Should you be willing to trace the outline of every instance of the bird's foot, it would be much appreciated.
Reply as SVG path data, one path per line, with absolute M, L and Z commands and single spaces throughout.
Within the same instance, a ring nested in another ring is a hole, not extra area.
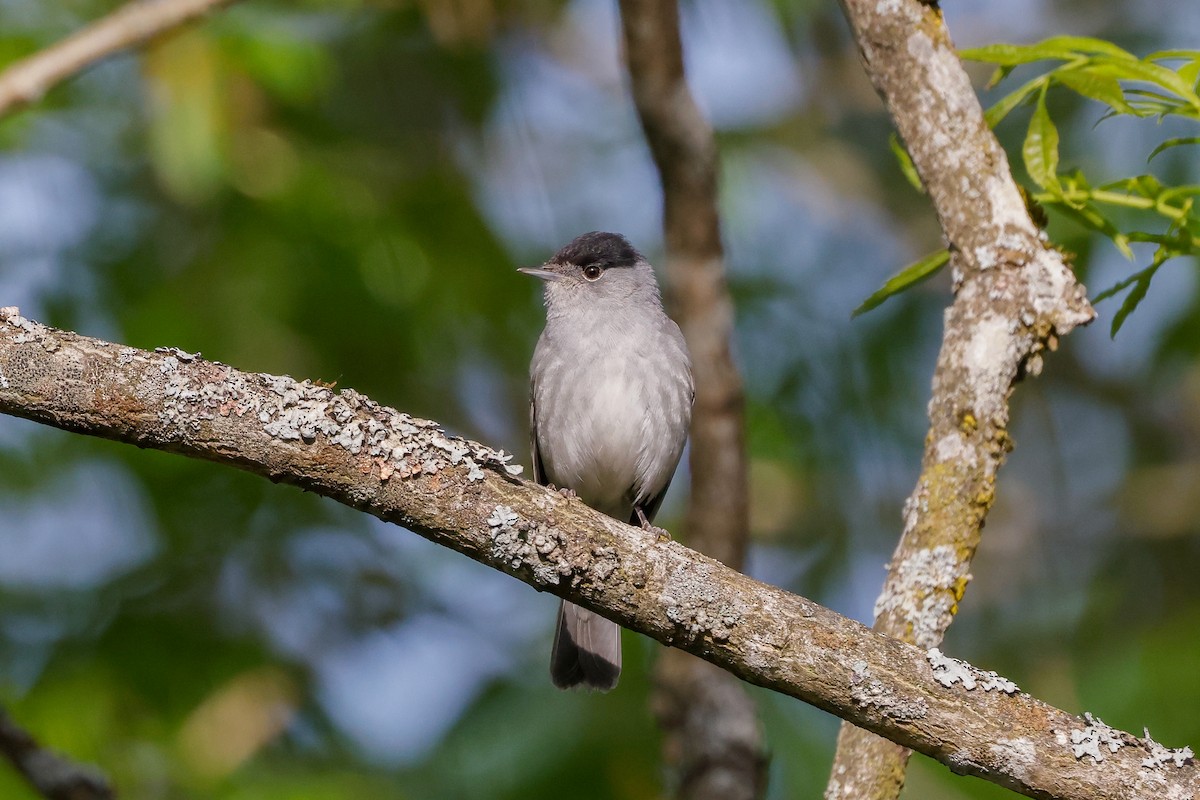
M 576 499 L 578 496 L 574 490 L 570 488 L 555 488 L 554 490 L 563 497 L 569 500 L 572 499 Z
M 672 539 L 670 533 L 666 530 L 660 527 L 654 526 L 647 517 L 640 506 L 635 506 L 635 511 L 640 523 L 641 528 L 645 531 L 655 534 L 659 541 L 668 541 Z

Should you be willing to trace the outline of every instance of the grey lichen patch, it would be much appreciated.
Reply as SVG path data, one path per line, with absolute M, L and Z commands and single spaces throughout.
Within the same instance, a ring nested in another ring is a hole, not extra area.
M 928 704 L 924 698 L 905 698 L 898 696 L 890 686 L 872 676 L 866 662 L 860 660 L 854 664 L 851 679 L 851 698 L 857 705 L 864 708 L 871 707 L 878 709 L 887 716 L 899 721 L 911 721 L 925 717 L 928 713 Z
M 718 642 L 728 640 L 734 630 L 744 618 L 744 611 L 733 603 L 720 601 L 721 583 L 709 564 L 691 564 L 686 568 L 673 570 L 666 582 L 659 599 L 669 620 L 674 623 L 687 641 L 705 637 Z
M 165 354 L 173 357 L 179 362 L 189 363 L 200 358 L 201 354 L 199 352 L 193 353 L 189 353 L 177 347 L 156 347 L 154 353 Z
M 971 691 L 978 688 L 985 692 L 998 691 L 1012 696 L 1020 691 L 1015 683 L 991 671 L 982 670 L 964 662 L 944 655 L 938 648 L 930 648 L 925 655 L 932 669 L 934 679 L 948 688 L 960 683 L 965 690 Z
M 989 745 L 989 749 L 994 758 L 1002 765 L 1007 774 L 1022 780 L 1026 778 L 1029 773 L 1029 769 L 1036 763 L 1037 753 L 1034 741 L 1028 738 L 1021 737 L 1013 739 L 1001 738 Z
M 1002 314 L 986 311 L 974 320 L 970 336 L 961 353 L 961 363 L 966 372 L 966 389 L 972 395 L 970 405 L 981 420 L 999 420 L 1007 417 L 1006 402 L 1011 379 L 1006 365 L 1015 365 L 1024 354 L 1014 333 L 1012 321 Z
M 21 316 L 17 307 L 10 306 L 0 310 L 0 317 L 7 325 L 22 330 L 12 340 L 14 344 L 26 344 L 35 343 L 39 344 L 48 352 L 54 352 L 59 349 L 61 343 L 51 328 Z
M 140 351 L 135 348 L 126 347 L 119 349 L 118 354 L 117 363 L 122 366 L 131 364 Z
M 1104 760 L 1107 753 L 1115 753 L 1127 744 L 1125 740 L 1128 735 L 1105 724 L 1097 717 L 1085 712 L 1084 717 L 1088 724 L 1085 728 L 1072 730 L 1069 735 L 1071 750 L 1075 759 L 1081 760 L 1086 756 L 1092 758 L 1093 762 L 1098 764 Z
M 888 585 L 877 601 L 874 610 L 876 618 L 886 614 L 897 614 L 912 627 L 913 640 L 916 645 L 927 648 L 939 644 L 941 632 L 950 619 L 956 600 L 955 590 L 960 584 L 961 572 L 958 556 L 954 548 L 948 545 L 939 545 L 932 548 L 922 548 L 910 553 L 890 571 Z M 914 516 L 919 509 L 906 506 L 906 516 Z
M 508 505 L 497 505 L 487 519 L 491 544 L 491 555 L 498 562 L 505 564 L 514 571 L 528 569 L 541 585 L 558 585 L 574 573 L 575 569 L 567 558 L 560 532 L 555 528 L 525 521 Z
M 1144 727 L 1144 738 L 1142 742 L 1149 752 L 1149 756 L 1142 761 L 1142 767 L 1149 769 L 1157 769 L 1172 763 L 1176 768 L 1181 768 L 1194 759 L 1194 753 L 1190 747 L 1176 748 L 1170 749 L 1153 740 L 1148 729 Z
M 280 441 L 314 443 L 319 437 L 353 455 L 365 457 L 381 480 L 436 474 L 443 469 L 465 466 L 469 482 L 483 480 L 485 466 L 512 476 L 521 473 L 521 467 L 508 464 L 512 456 L 460 438 L 447 435 L 434 422 L 415 418 L 379 404 L 349 389 L 336 392 L 329 387 L 284 376 L 243 373 L 221 364 L 199 360 L 200 356 L 173 349 L 162 349 L 156 368 L 167 377 L 160 422 L 198 432 L 203 422 L 233 415 L 257 419 L 265 434 Z

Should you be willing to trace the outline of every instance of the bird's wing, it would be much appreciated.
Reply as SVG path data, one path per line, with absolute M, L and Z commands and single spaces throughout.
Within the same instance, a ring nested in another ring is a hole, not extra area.
M 533 383 L 531 379 L 530 390 L 530 449 L 534 480 L 540 485 L 547 485 L 547 478 L 542 464 L 543 460 L 539 451 L 537 431 L 537 416 Z

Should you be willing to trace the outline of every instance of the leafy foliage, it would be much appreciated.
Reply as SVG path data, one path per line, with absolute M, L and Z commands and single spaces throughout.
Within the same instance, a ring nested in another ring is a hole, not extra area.
M 1009 78 L 1018 67 L 1044 61 L 1061 62 L 1026 81 L 991 106 L 985 117 L 995 127 L 1021 105 L 1033 105 L 1021 150 L 1021 158 L 1027 178 L 1040 190 L 1029 193 L 1029 201 L 1108 239 L 1130 262 L 1136 259 L 1131 243 L 1154 244 L 1150 264 L 1095 296 L 1096 302 L 1128 291 L 1111 325 L 1113 336 L 1148 292 L 1151 280 L 1163 264 L 1174 258 L 1200 254 L 1200 218 L 1194 205 L 1200 184 L 1171 185 L 1148 173 L 1117 179 L 1091 180 L 1080 168 L 1062 169 L 1059 131 L 1046 100 L 1051 89 L 1062 87 L 1107 107 L 1101 121 L 1117 116 L 1162 119 L 1174 116 L 1200 126 L 1200 51 L 1174 50 L 1157 52 L 1141 58 L 1110 42 L 1089 37 L 1057 36 L 1032 45 L 997 44 L 961 52 L 963 58 L 997 65 L 989 84 L 994 86 Z M 873 307 L 929 275 L 949 260 L 944 256 L 938 264 L 929 256 L 899 272 L 856 310 L 856 314 Z M 1200 145 L 1200 136 L 1166 138 L 1149 152 L 1147 162 L 1171 148 Z M 915 175 L 910 158 L 893 142 L 902 169 L 911 181 Z

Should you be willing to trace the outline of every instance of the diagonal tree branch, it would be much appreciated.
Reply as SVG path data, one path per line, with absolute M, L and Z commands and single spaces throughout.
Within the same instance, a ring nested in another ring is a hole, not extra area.
M 26 731 L 15 723 L 4 710 L 0 707 L 0 751 L 39 794 L 49 800 L 111 800 L 115 795 L 105 777 L 95 767 L 75 763 L 42 746 Z
M 1082 287 L 1030 217 L 1011 174 L 1004 151 L 985 122 L 983 111 L 954 49 L 937 5 L 913 0 L 842 0 L 867 72 L 888 109 L 932 201 L 951 252 L 956 299 L 946 313 L 943 342 L 935 373 L 929 410 L 931 423 L 917 486 L 905 505 L 903 532 L 876 607 L 875 630 L 927 648 L 939 645 L 970 579 L 969 570 L 994 493 L 996 474 L 1011 446 L 1008 434 L 1008 398 L 1020 377 L 1041 372 L 1043 350 L 1056 348 L 1057 339 L 1095 316 Z M 903 786 L 908 750 L 843 724 L 826 798 L 895 799 Z
M 186 23 L 236 0 L 134 0 L 69 37 L 10 66 L 0 74 L 0 116 L 37 101 L 51 88 L 108 56 Z
M 713 132 L 696 104 L 685 77 L 677 0 L 620 0 L 624 45 L 635 105 L 663 186 L 668 301 L 687 341 L 696 378 L 690 452 L 691 491 L 684 534 L 687 544 L 738 570 L 743 565 L 748 537 L 748 490 L 744 435 L 744 402 L 741 379 L 732 357 L 733 305 L 726 285 L 717 206 L 717 153 Z M 767 758 L 754 702 L 731 675 L 680 651 L 664 650 L 656 668 L 655 713 L 665 734 L 663 748 L 667 763 L 677 767 L 677 796 L 683 800 L 754 800 L 765 792 Z
M 69 430 L 223 463 L 313 491 L 402 526 L 543 590 L 564 597 L 668 645 L 686 650 L 755 684 L 799 698 L 944 763 L 958 773 L 976 775 L 1034 797 L 1073 800 L 1187 797 L 1200 794 L 1200 770 L 1189 749 L 1173 750 L 1059 710 L 1025 694 L 1001 677 L 872 631 L 808 600 L 760 583 L 682 545 L 615 521 L 572 499 L 512 476 L 503 455 L 476 443 L 445 435 L 436 425 L 381 406 L 362 395 L 271 375 L 247 373 L 176 350 L 142 351 L 39 325 L 0 308 L 0 411 Z

